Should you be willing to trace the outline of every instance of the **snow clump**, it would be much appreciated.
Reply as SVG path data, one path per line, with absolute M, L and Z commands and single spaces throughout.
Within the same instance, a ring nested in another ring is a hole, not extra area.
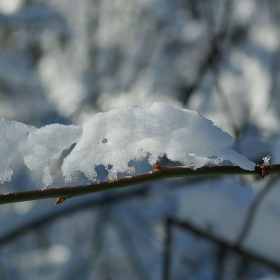
M 62 168 L 63 174 L 68 181 L 71 181 L 75 172 L 79 171 L 83 173 L 91 180 L 95 180 L 97 175 L 95 169 L 96 166 L 103 165 L 108 171 L 108 178 L 112 179 L 116 178 L 119 172 L 126 173 L 134 173 L 136 168 L 129 166 L 129 162 L 144 159 L 148 154 L 150 164 L 154 163 L 161 157 L 165 155 L 169 160 L 182 162 L 186 166 L 196 169 L 208 163 L 213 164 L 219 164 L 224 160 L 228 160 L 244 169 L 250 170 L 254 170 L 255 164 L 233 150 L 229 146 L 233 144 L 233 138 L 216 126 L 209 120 L 199 115 L 197 112 L 185 109 L 178 108 L 164 103 L 156 102 L 152 106 L 143 108 L 128 106 L 117 108 L 104 113 L 99 113 L 90 118 L 83 126 L 83 131 L 82 136 L 69 156 L 65 158 Z
M 0 182 L 10 181 L 13 171 L 9 166 L 16 152 L 21 152 L 26 166 L 32 170 L 43 167 L 43 183 L 46 188 L 52 183 L 54 177 L 50 171 L 50 165 L 53 159 L 58 159 L 63 151 L 69 149 L 75 142 L 76 145 L 69 155 L 65 158 L 61 168 L 66 181 L 72 183 L 76 172 L 82 172 L 91 180 L 96 180 L 97 174 L 95 170 L 96 166 L 103 165 L 108 171 L 108 179 L 115 179 L 119 173 L 135 173 L 135 168 L 129 164 L 133 161 L 141 160 L 148 156 L 150 165 L 154 163 L 161 157 L 165 155 L 170 161 L 181 162 L 186 166 L 195 169 L 207 164 L 221 164 L 225 159 L 244 169 L 253 170 L 256 165 L 230 148 L 233 142 L 233 138 L 216 126 L 209 120 L 190 110 L 178 108 L 167 104 L 156 102 L 152 106 L 143 108 L 129 106 L 117 108 L 107 112 L 95 114 L 82 126 L 54 124 L 45 126 L 39 129 L 21 123 L 0 118 Z
M 69 149 L 73 143 L 77 142 L 81 136 L 82 132 L 82 128 L 79 126 L 71 125 L 51 124 L 38 129 L 33 130 L 20 145 L 20 151 L 24 158 L 24 163 L 30 170 L 34 170 L 44 165 L 43 177 L 43 181 L 44 187 L 48 187 L 52 182 L 54 178 L 50 171 L 50 164 L 53 159 L 58 159 L 63 151 Z
M 26 125 L 22 123 L 5 119 L 0 117 L 0 132 L 1 130 L 0 139 L 0 183 L 4 183 L 6 181 L 11 181 L 11 177 L 14 171 L 9 167 L 15 155 L 18 150 L 20 142 L 26 137 L 26 135 L 35 129 L 34 127 Z

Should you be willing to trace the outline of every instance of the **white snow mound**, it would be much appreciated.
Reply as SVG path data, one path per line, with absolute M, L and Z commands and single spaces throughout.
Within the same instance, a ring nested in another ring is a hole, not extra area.
M 35 129 L 35 127 L 29 126 L 19 122 L 8 120 L 4 118 L 0 118 L 0 176 L 0 183 L 4 183 L 6 181 L 11 181 L 11 177 L 14 171 L 9 167 L 17 151 L 18 151 L 20 142 L 26 137 L 26 135 Z
M 61 168 L 66 181 L 73 181 L 76 172 L 83 172 L 90 180 L 95 180 L 97 175 L 95 170 L 96 166 L 103 165 L 108 171 L 108 179 L 117 178 L 118 173 L 135 173 L 135 168 L 130 166 L 132 161 L 144 159 L 148 154 L 150 164 L 157 161 L 159 157 L 166 155 L 171 161 L 178 161 L 189 167 L 196 169 L 208 163 L 213 164 L 219 164 L 224 160 L 228 160 L 244 169 L 253 170 L 255 164 L 229 147 L 233 142 L 233 138 L 208 120 L 193 111 L 178 108 L 162 103 L 155 103 L 150 107 L 142 108 L 129 106 L 117 108 L 104 113 L 97 113 L 82 126 L 56 124 L 48 125 L 38 129 L 21 123 L 0 118 L 0 182 L 10 181 L 13 171 L 9 166 L 17 150 L 22 153 L 26 166 L 33 170 L 43 166 L 43 183 L 46 188 L 52 183 L 54 177 L 50 170 L 50 163 L 55 159 L 59 158 L 63 150 L 69 149 L 73 143 L 77 143 L 73 150 L 65 159 Z
M 20 150 L 24 158 L 24 162 L 27 167 L 32 170 L 36 169 L 44 165 L 44 173 L 43 182 L 45 187 L 48 187 L 52 182 L 55 177 L 51 174 L 49 166 L 52 160 L 58 159 L 63 151 L 69 149 L 72 144 L 78 141 L 82 134 L 82 127 L 73 125 L 52 124 L 43 127 L 39 129 L 36 129 L 29 133 L 27 137 L 21 142 L 20 146 Z
M 140 160 L 149 155 L 149 162 L 153 163 L 157 161 L 159 157 L 166 155 L 169 160 L 182 162 L 185 165 L 194 169 L 201 167 L 207 163 L 214 164 L 219 164 L 224 160 L 228 160 L 244 169 L 254 170 L 255 164 L 233 150 L 229 146 L 233 144 L 233 139 L 229 134 L 224 132 L 209 120 L 201 116 L 194 111 L 178 108 L 164 103 L 156 102 L 152 106 L 142 108 L 129 106 L 117 108 L 104 113 L 99 113 L 90 118 L 83 126 L 82 136 L 69 156 L 65 158 L 62 168 L 63 174 L 68 181 L 73 180 L 74 173 L 78 171 L 83 172 L 90 180 L 96 180 L 96 175 L 95 167 L 103 164 L 109 173 L 108 178 L 111 179 L 116 178 L 119 172 L 126 173 L 131 173 L 135 172 L 135 168 L 129 165 L 130 161 Z

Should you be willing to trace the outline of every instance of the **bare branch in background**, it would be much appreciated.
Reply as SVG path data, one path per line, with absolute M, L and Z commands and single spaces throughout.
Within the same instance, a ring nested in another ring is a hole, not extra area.
M 171 244 L 172 238 L 171 233 L 172 235 L 171 226 L 171 221 L 172 220 L 168 219 L 165 222 L 165 237 L 164 252 L 163 257 L 162 278 L 163 280 L 167 280 L 171 279 L 170 277 L 171 259 Z
M 148 193 L 148 187 L 149 186 L 145 185 L 140 188 L 135 189 L 124 192 L 114 194 L 110 193 L 100 197 L 84 199 L 75 203 L 64 204 L 60 207 L 57 207 L 50 209 L 45 213 L 39 212 L 36 216 L 32 218 L 28 221 L 24 220 L 22 223 L 18 223 L 13 227 L 0 236 L 0 246 L 7 244 L 17 238 L 18 238 L 30 230 L 38 228 L 63 217 L 77 212 L 83 210 L 90 208 L 100 207 L 115 203 L 120 203 L 126 200 L 130 200 L 136 197 L 145 197 Z
M 210 241 L 219 247 L 222 248 L 229 250 L 241 256 L 246 259 L 251 259 L 249 260 L 255 261 L 267 266 L 272 269 L 279 273 L 280 271 L 280 263 L 277 263 L 262 256 L 248 250 L 244 249 L 241 247 L 235 244 L 221 238 L 210 233 L 203 229 L 201 229 L 190 223 L 186 221 L 182 221 L 177 219 L 170 219 L 169 222 L 169 226 L 172 227 L 176 227 L 181 228 L 198 236 L 202 238 L 206 239 Z
M 252 228 L 253 222 L 254 222 L 257 215 L 258 210 L 261 204 L 271 190 L 275 185 L 274 183 L 279 178 L 275 177 L 270 181 L 269 181 L 267 185 L 257 194 L 250 206 L 248 210 L 244 225 L 238 237 L 236 242 L 237 246 L 242 246 L 242 245 L 248 236 Z

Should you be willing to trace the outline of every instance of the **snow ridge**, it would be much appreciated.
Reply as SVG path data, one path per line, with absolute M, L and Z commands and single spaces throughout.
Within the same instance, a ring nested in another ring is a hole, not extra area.
M 132 174 L 136 171 L 131 162 L 144 159 L 147 155 L 151 164 L 155 162 L 164 155 L 172 161 L 178 161 L 189 167 L 196 169 L 208 163 L 213 164 L 221 164 L 223 160 L 228 160 L 244 169 L 253 170 L 255 164 L 230 148 L 233 142 L 233 138 L 216 126 L 209 120 L 201 116 L 197 112 L 172 106 L 164 103 L 157 102 L 149 107 L 137 107 L 127 106 L 114 109 L 107 112 L 95 114 L 82 126 L 54 124 L 45 126 L 39 129 L 17 122 L 11 121 L 1 118 L 0 123 L 1 134 L 0 139 L 0 183 L 11 180 L 12 171 L 9 166 L 16 151 L 20 151 L 23 156 L 25 165 L 32 170 L 44 166 L 43 182 L 45 187 L 49 186 L 53 180 L 49 167 L 52 160 L 59 158 L 63 150 L 68 150 L 75 142 L 76 145 L 69 155 L 65 158 L 61 168 L 63 175 L 68 182 L 75 180 L 75 173 L 82 172 L 91 180 L 95 180 L 97 175 L 95 167 L 103 164 L 108 171 L 108 179 L 116 178 L 119 172 Z

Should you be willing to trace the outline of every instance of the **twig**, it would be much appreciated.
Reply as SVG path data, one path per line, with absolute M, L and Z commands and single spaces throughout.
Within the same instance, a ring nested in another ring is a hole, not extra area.
M 249 234 L 253 223 L 257 214 L 258 209 L 262 202 L 265 198 L 266 196 L 273 187 L 276 179 L 276 177 L 274 177 L 265 187 L 257 194 L 250 206 L 247 213 L 243 228 L 242 229 L 238 237 L 236 242 L 237 246 L 241 246 L 242 245 Z
M 249 259 L 263 264 L 273 269 L 279 273 L 280 271 L 280 263 L 277 263 L 272 260 L 267 259 L 264 257 L 248 250 L 246 250 L 235 244 L 233 244 L 204 230 L 199 228 L 188 222 L 174 219 L 169 220 L 173 225 L 186 230 L 196 235 L 211 241 L 212 242 L 221 248 L 224 248 L 230 250 L 235 253 L 245 258 L 245 259 Z
M 168 218 L 165 223 L 165 239 L 164 250 L 163 261 L 163 265 L 162 269 L 163 269 L 162 275 L 162 279 L 165 280 L 169 280 L 170 278 L 171 257 L 171 240 L 172 242 L 171 230 L 172 220 L 169 218 Z
M 194 170 L 194 169 L 183 167 L 162 167 L 159 169 L 144 173 L 128 177 L 117 178 L 113 180 L 109 180 L 76 186 L 72 186 L 56 188 L 52 188 L 28 191 L 8 193 L 0 195 L 0 205 L 5 204 L 26 201 L 37 200 L 51 198 L 64 198 L 73 197 L 109 190 L 127 187 L 162 179 L 175 177 L 196 176 L 212 175 L 257 174 L 268 174 L 268 170 L 270 174 L 280 174 L 280 164 L 275 164 L 271 165 L 257 165 L 254 171 L 244 170 L 238 166 L 228 165 L 219 166 L 215 165 L 208 165 Z
M 224 271 L 225 263 L 227 256 L 227 252 L 228 252 L 227 248 L 221 247 L 223 248 L 219 247 L 217 248 L 216 257 L 216 268 L 215 279 L 218 280 L 222 280 L 224 275 Z
M 92 208 L 105 206 L 109 204 L 120 203 L 126 200 L 130 200 L 136 197 L 145 197 L 148 192 L 148 186 L 144 185 L 143 187 L 131 190 L 124 192 L 113 193 L 109 193 L 101 197 L 97 197 L 88 199 L 81 200 L 74 203 L 70 203 L 66 204 L 61 207 L 55 207 L 50 209 L 45 213 L 40 212 L 34 217 L 28 221 L 23 218 L 22 222 L 18 223 L 13 227 L 0 236 L 0 247 L 7 244 L 17 238 L 23 235 L 24 233 L 36 228 L 41 227 L 49 223 L 71 214 L 88 208 Z
M 207 34 L 211 34 L 213 36 L 209 40 L 208 46 L 209 46 L 208 50 L 203 59 L 198 67 L 195 80 L 191 84 L 187 85 L 181 87 L 181 94 L 180 99 L 183 104 L 187 104 L 190 97 L 197 89 L 200 85 L 206 73 L 212 68 L 216 68 L 217 64 L 221 59 L 226 50 L 222 45 L 225 41 L 226 37 L 228 36 L 229 30 L 230 21 L 232 14 L 232 5 L 233 1 L 226 1 L 223 10 L 222 18 L 220 26 L 217 34 L 213 31 L 214 23 L 214 15 L 208 14 L 208 19 L 207 26 L 212 27 L 208 30 Z
M 220 98 L 219 100 L 221 101 L 223 109 L 225 114 L 228 119 L 229 123 L 230 123 L 234 133 L 234 135 L 233 135 L 236 140 L 239 135 L 240 131 L 240 130 L 238 126 L 237 126 L 235 122 L 234 117 L 231 106 L 230 107 L 230 102 L 227 95 L 226 94 L 222 87 L 219 83 L 218 78 L 219 71 L 218 68 L 214 67 L 213 68 L 213 77 L 216 90 L 216 91 Z
M 109 214 L 110 221 L 112 222 L 115 228 L 119 233 L 120 242 L 122 243 L 124 248 L 126 252 L 126 259 L 129 264 L 130 267 L 134 270 L 136 274 L 138 279 L 143 279 L 147 280 L 151 279 L 144 265 L 141 257 L 138 252 L 135 241 L 132 235 L 125 224 L 123 219 L 119 219 L 117 215 L 112 211 Z

